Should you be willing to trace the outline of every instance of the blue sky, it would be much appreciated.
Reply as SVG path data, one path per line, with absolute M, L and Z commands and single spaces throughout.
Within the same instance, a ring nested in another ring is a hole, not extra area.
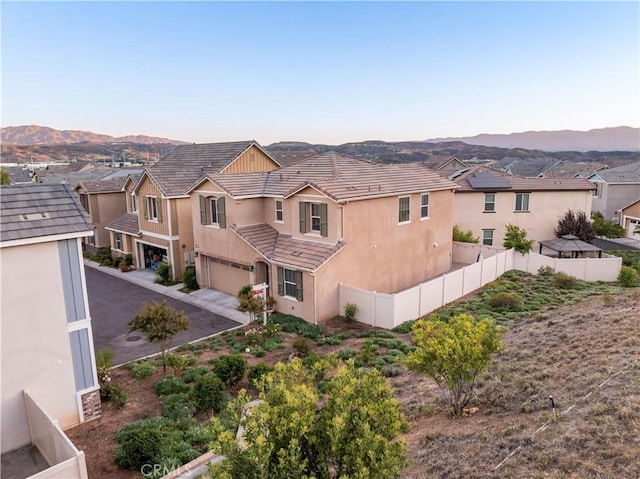
M 640 4 L 636 2 L 308 2 L 2 2 L 2 126 L 32 124 L 115 135 L 144 134 L 197 142 L 255 139 L 264 145 L 284 140 L 334 144 L 371 139 L 393 141 L 533 130 L 587 129 L 624 125 L 640 127 Z

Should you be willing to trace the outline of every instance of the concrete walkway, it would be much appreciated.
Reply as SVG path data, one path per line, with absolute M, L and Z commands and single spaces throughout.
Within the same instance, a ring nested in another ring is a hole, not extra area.
M 133 270 L 124 274 L 118 269 L 110 267 L 103 267 L 96 263 L 85 258 L 84 261 L 85 266 L 100 270 L 105 273 L 130 282 L 158 293 L 193 305 L 245 325 L 250 323 L 250 319 L 248 313 L 241 312 L 236 309 L 238 304 L 235 297 L 217 290 L 209 289 L 199 289 L 188 294 L 180 292 L 179 289 L 183 287 L 182 283 L 171 286 L 165 286 L 155 283 L 156 275 L 153 271 L 147 270 Z

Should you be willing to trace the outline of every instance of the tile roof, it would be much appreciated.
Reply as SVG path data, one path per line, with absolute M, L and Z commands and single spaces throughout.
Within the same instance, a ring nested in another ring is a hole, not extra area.
M 452 180 L 460 186 L 458 192 L 481 191 L 488 191 L 492 188 L 475 188 L 470 184 L 469 179 L 474 177 L 477 178 L 491 176 L 501 179 L 501 183 L 506 181 L 507 186 L 496 189 L 502 190 L 517 191 L 526 191 L 579 190 L 593 190 L 594 186 L 587 180 L 582 178 L 527 178 L 509 174 L 489 168 L 481 166 L 476 166 L 468 169 Z M 440 172 L 445 175 L 448 172 Z
M 25 168 L 17 166 L 2 166 L 1 169 L 9 174 L 11 184 L 18 184 L 31 183 L 32 180 L 28 172 Z
M 252 145 L 260 147 L 253 139 L 248 141 L 202 144 L 182 145 L 178 146 L 153 166 L 146 170 L 153 181 L 165 196 L 181 196 L 199 179 L 206 173 L 219 174 L 234 160 Z
M 325 244 L 318 242 L 301 240 L 279 232 L 267 224 L 259 224 L 239 227 L 233 224 L 230 228 L 240 237 L 262 255 L 275 263 L 291 266 L 295 268 L 313 271 L 326 262 L 345 245 L 341 241 L 336 244 Z
M 281 165 L 286 166 L 296 163 L 299 161 L 318 155 L 316 151 L 310 150 L 304 150 L 300 151 L 278 151 L 270 152 L 271 156 L 275 158 Z
M 93 228 L 87 214 L 79 202 L 75 194 L 67 185 L 57 184 L 32 184 L 16 186 L 1 186 L 0 191 L 0 238 L 2 242 L 63 234 L 93 232 Z
M 108 180 L 88 181 L 82 181 L 77 184 L 74 189 L 82 187 L 89 193 L 107 193 L 120 192 L 122 191 L 122 187 L 128 177 L 120 177 L 113 179 Z
M 97 167 L 84 171 L 48 174 L 41 176 L 37 173 L 38 183 L 55 184 L 66 183 L 71 185 L 75 185 L 79 182 L 84 181 L 93 181 L 101 179 L 113 173 L 114 169 L 104 166 L 97 166 Z
M 137 213 L 126 213 L 121 216 L 115 219 L 106 225 L 105 228 L 106 229 L 133 235 L 137 235 L 140 231 L 139 226 L 139 219 Z
M 593 174 L 601 177 L 605 182 L 622 183 L 635 183 L 640 182 L 640 162 L 635 162 L 617 167 L 600 170 Z
M 207 175 L 208 178 L 232 196 L 275 196 L 288 197 L 309 185 L 336 201 L 342 201 L 381 196 L 389 196 L 413 192 L 453 189 L 458 186 L 446 178 L 419 164 L 407 164 L 397 165 L 375 164 L 331 152 L 300 161 L 292 165 L 266 173 L 259 173 L 228 175 Z
M 500 169 L 511 174 L 527 177 L 537 177 L 540 175 L 545 174 L 563 164 L 563 161 L 550 157 L 542 157 L 525 159 L 509 157 L 506 157 L 501 160 L 494 163 L 490 166 L 495 169 Z

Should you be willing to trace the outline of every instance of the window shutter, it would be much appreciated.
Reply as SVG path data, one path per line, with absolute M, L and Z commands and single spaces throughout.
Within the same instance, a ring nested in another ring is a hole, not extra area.
M 296 285 L 296 298 L 299 302 L 303 300 L 303 278 L 302 280 L 303 273 L 300 271 L 295 271 Z
M 327 214 L 328 207 L 327 209 L 327 204 L 323 203 L 321 204 L 320 205 L 320 232 L 322 237 L 328 237 L 327 219 L 328 213 Z
M 299 205 L 300 229 L 300 233 L 306 233 L 306 210 L 307 210 L 305 202 L 300 202 Z
M 157 198 L 154 198 L 155 202 L 156 202 L 157 220 L 159 223 L 162 222 L 162 200 Z
M 200 221 L 203 226 L 207 223 L 206 210 L 206 197 L 205 197 L 201 195 L 199 196 L 200 212 Z
M 149 210 L 148 212 L 149 206 L 149 197 L 145 197 L 144 202 L 144 219 L 147 220 L 149 219 Z
M 277 270 L 278 289 L 278 293 L 280 296 L 284 296 L 284 272 L 282 267 L 278 267 Z
M 218 224 L 220 228 L 226 228 L 226 224 L 225 203 L 225 199 L 226 198 L 222 197 L 217 200 L 216 204 L 217 206 Z

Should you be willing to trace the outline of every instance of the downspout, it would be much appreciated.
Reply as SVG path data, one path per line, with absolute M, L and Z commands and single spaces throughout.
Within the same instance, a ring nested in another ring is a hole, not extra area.
M 167 210 L 168 229 L 169 243 L 169 257 L 171 261 L 172 276 L 175 281 L 176 275 L 176 268 L 174 254 L 173 241 L 171 238 L 173 237 L 172 232 L 172 226 L 171 207 L 170 200 L 166 198 Z
M 310 273 L 310 274 L 313 279 L 313 286 L 314 284 L 313 293 L 314 298 L 313 305 L 313 314 L 314 324 L 317 324 L 317 307 L 316 286 L 317 278 L 315 274 L 316 273 Z

